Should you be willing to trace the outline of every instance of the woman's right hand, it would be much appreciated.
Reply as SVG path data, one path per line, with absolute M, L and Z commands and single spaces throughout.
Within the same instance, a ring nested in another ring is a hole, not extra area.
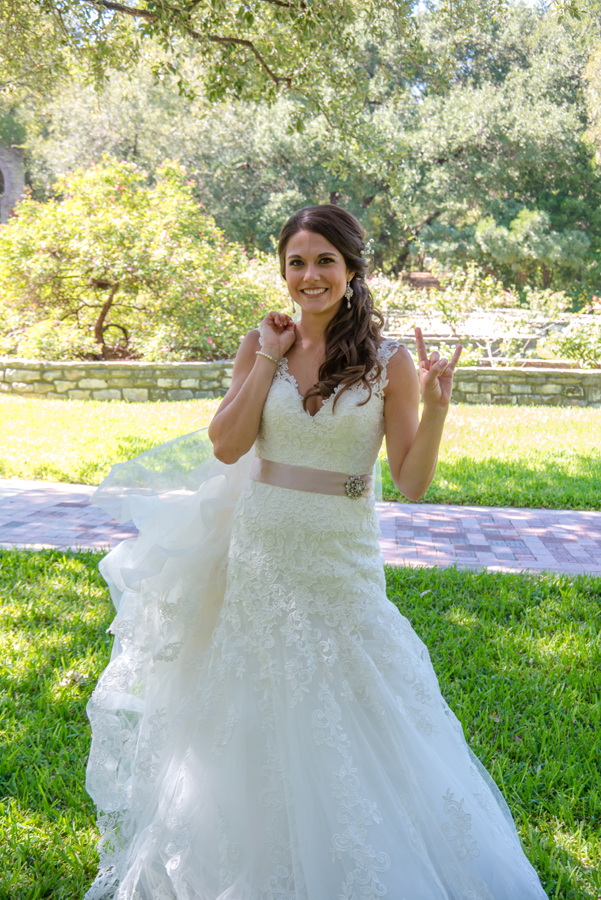
M 279 360 L 284 356 L 293 344 L 296 338 L 294 322 L 291 317 L 284 313 L 270 312 L 264 319 L 259 328 L 262 339 L 262 350 L 269 355 L 274 357 Z

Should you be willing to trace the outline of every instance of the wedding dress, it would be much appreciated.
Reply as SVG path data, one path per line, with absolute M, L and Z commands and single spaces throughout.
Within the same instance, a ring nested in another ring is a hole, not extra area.
M 133 518 L 141 533 L 109 553 L 100 566 L 117 608 L 113 654 L 87 707 L 94 732 L 86 784 L 99 809 L 100 872 L 86 896 L 90 900 L 374 900 L 543 900 L 547 896 L 522 850 L 509 810 L 491 779 L 468 748 L 461 727 L 441 695 L 426 648 L 386 594 L 374 499 L 309 493 L 250 480 L 253 452 L 231 467 L 214 461 L 206 436 L 197 432 L 113 468 L 94 500 L 122 521 Z M 383 373 L 371 396 L 359 385 L 342 394 L 334 411 L 331 396 L 313 417 L 303 409 L 297 384 L 282 359 L 268 395 L 254 452 L 273 462 L 356 475 L 372 471 L 383 437 L 386 364 L 398 346 L 385 340 L 380 350 Z

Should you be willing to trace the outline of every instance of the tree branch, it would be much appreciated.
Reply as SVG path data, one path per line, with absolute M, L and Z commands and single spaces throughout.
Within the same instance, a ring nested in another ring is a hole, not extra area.
M 150 11 L 128 6 L 108 0 L 85 0 L 85 2 L 90 2 L 92 5 L 99 6 L 110 11 L 118 12 L 137 18 L 143 18 L 150 21 L 155 21 L 158 16 Z
M 103 335 L 105 328 L 104 323 L 111 307 L 115 296 L 120 286 L 118 282 L 111 287 L 109 297 L 103 306 L 94 326 L 95 341 L 104 347 L 104 340 Z
M 292 79 L 288 76 L 282 79 L 274 73 L 251 40 L 246 39 L 213 35 L 204 35 L 188 26 L 178 10 L 189 37 L 200 42 L 207 41 L 220 44 L 231 44 L 241 46 L 252 52 L 258 62 L 273 83 L 278 87 L 283 84 L 290 90 L 292 86 Z M 149 21 L 155 21 L 159 18 L 155 13 L 135 7 L 131 7 L 111 0 L 85 0 L 93 5 L 102 7 L 107 10 L 121 13 L 136 18 L 143 18 Z M 293 5 L 280 0 L 265 0 L 286 7 Z
M 257 60 L 268 76 L 277 87 L 283 83 L 290 90 L 292 86 L 292 81 L 290 77 L 280 78 L 269 67 L 262 56 L 252 42 L 249 40 L 230 37 L 222 37 L 214 35 L 209 35 L 205 38 L 196 32 L 190 30 L 189 34 L 199 40 L 207 39 L 212 42 L 223 44 L 233 44 L 243 46 L 252 52 Z

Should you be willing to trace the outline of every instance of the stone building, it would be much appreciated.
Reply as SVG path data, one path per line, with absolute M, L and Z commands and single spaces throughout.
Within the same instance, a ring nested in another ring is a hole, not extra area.
M 8 220 L 10 213 L 22 195 L 25 187 L 24 174 L 23 152 L 19 149 L 8 147 L 0 144 L 0 223 L 5 224 Z

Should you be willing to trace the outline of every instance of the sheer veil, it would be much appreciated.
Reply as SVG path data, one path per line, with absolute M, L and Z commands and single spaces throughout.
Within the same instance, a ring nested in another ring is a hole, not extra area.
M 129 461 L 114 466 L 91 500 L 122 523 L 132 519 L 139 530 L 139 535 L 121 543 L 100 562 L 100 571 L 107 582 L 117 614 L 109 629 L 115 637 L 110 660 L 86 709 L 94 732 L 87 770 L 86 787 L 99 809 L 100 846 L 100 873 L 85 898 L 105 897 L 119 882 L 119 869 L 124 865 L 132 837 L 144 827 L 152 801 L 152 772 L 161 765 L 161 740 L 175 728 L 191 667 L 201 665 L 222 606 L 225 591 L 226 565 L 235 504 L 249 479 L 254 450 L 230 466 L 216 461 L 206 429 L 176 438 Z M 158 708 L 164 715 L 158 727 L 156 714 Z

